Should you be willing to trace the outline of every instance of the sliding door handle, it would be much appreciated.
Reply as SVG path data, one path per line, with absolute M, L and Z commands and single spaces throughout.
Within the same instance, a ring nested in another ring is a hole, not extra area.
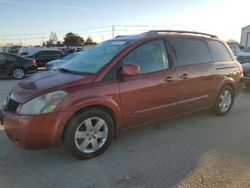
M 170 76 L 167 77 L 163 80 L 167 82 L 172 82 L 173 80 L 174 79 Z

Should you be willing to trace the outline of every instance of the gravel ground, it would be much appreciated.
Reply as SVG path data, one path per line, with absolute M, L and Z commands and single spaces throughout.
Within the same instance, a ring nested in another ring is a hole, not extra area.
M 250 91 L 244 91 L 236 100 L 233 109 L 228 115 L 221 117 L 214 116 L 205 111 L 191 114 L 149 126 L 132 129 L 122 133 L 120 137 L 112 143 L 110 148 L 102 155 L 94 159 L 83 161 L 79 161 L 70 156 L 64 147 L 52 149 L 28 151 L 17 147 L 6 137 L 4 130 L 0 130 L 0 187 L 9 188 L 16 188 L 23 187 L 27 188 L 62 187 L 88 187 L 86 188 L 111 187 L 175 187 L 179 188 L 186 187 L 190 188 L 201 187 L 228 187 L 239 188 L 250 187 L 250 149 L 249 145 L 250 137 L 250 123 L 249 119 L 250 101 Z M 3 98 L 17 82 L 13 80 L 0 80 L 0 97 L 1 103 Z

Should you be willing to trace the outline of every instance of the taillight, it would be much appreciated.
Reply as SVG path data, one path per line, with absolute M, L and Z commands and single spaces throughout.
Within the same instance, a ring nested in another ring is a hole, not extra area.
M 36 65 L 36 60 L 34 59 L 32 59 L 32 64 L 35 65 Z

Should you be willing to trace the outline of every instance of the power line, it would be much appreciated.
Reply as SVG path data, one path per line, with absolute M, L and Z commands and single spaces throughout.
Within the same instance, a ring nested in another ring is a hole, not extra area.
M 43 31 L 45 32 L 28 33 L 24 33 L 20 34 L 21 33 L 5 34 L 0 34 L 0 36 L 21 36 L 36 35 L 41 35 L 50 33 L 52 31 L 46 31 L 48 32 Z M 95 30 L 106 28 L 111 27 L 111 25 L 106 25 L 108 26 L 92 27 L 85 28 L 79 29 L 70 29 L 73 31 L 84 31 L 82 30 L 86 31 Z M 57 31 L 55 31 L 53 32 L 60 33 L 69 32 L 69 30 L 61 30 Z

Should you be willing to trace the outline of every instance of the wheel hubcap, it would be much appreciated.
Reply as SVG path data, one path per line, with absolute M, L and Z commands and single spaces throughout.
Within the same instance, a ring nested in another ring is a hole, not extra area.
M 22 69 L 15 69 L 13 73 L 14 77 L 19 79 L 23 77 L 25 73 L 24 72 Z
M 74 136 L 75 143 L 78 149 L 83 152 L 86 153 L 92 153 L 96 151 L 102 147 L 105 143 L 107 139 L 108 135 L 108 128 L 107 124 L 102 118 L 96 117 L 92 117 L 83 121 L 78 127 L 75 133 L 75 138 Z
M 220 98 L 219 107 L 219 108 L 221 112 L 225 112 L 230 108 L 232 100 L 232 96 L 230 91 L 228 90 L 224 90 L 221 94 Z

